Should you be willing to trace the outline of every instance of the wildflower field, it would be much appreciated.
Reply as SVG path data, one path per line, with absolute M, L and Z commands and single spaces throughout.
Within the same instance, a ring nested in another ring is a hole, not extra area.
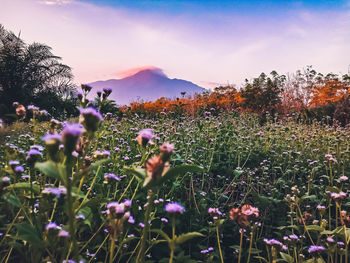
M 254 114 L 206 112 L 197 117 L 167 112 L 145 118 L 131 112 L 117 117 L 111 114 L 101 115 L 97 110 L 88 107 L 80 109 L 80 118 L 59 122 L 55 120 L 39 122 L 37 108 L 32 106 L 33 117 L 29 123 L 17 122 L 0 130 L 0 262 L 213 262 L 349 262 L 350 218 L 349 178 L 350 174 L 350 128 L 332 127 L 322 123 L 303 124 L 292 118 L 278 121 L 271 118 L 262 124 Z

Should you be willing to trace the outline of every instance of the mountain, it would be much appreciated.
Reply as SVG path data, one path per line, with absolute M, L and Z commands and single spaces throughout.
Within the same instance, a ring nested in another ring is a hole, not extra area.
M 204 92 L 207 90 L 191 82 L 185 80 L 173 78 L 175 79 L 168 78 L 161 70 L 156 68 L 157 69 L 147 69 L 140 71 L 133 75 L 120 79 L 112 79 L 104 81 L 98 81 L 87 84 L 92 87 L 90 99 L 96 96 L 96 92 L 106 88 L 111 88 L 112 92 L 108 99 L 115 100 L 117 104 L 126 105 L 133 101 L 143 100 L 144 101 L 153 101 L 161 97 L 174 98 L 181 97 L 181 92 L 186 92 L 186 96 Z

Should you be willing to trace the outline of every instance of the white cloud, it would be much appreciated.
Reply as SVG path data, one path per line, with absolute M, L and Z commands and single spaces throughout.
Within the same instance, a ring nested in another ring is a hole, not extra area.
M 45 1 L 39 1 L 37 2 L 45 5 L 64 5 L 69 4 L 73 1 L 67 0 L 47 0 Z

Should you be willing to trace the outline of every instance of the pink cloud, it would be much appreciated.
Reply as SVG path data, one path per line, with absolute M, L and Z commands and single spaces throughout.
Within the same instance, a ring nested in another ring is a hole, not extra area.
M 133 75 L 141 71 L 145 70 L 149 70 L 156 71 L 161 74 L 164 74 L 163 70 L 157 67 L 153 66 L 144 66 L 140 67 L 137 67 L 124 70 L 118 71 L 116 74 L 117 77 L 120 78 L 125 78 Z

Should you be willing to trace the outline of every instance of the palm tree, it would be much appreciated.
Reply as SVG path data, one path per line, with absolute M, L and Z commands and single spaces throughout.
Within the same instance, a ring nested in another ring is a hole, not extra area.
M 73 77 L 70 67 L 61 63 L 61 58 L 53 54 L 50 47 L 44 44 L 34 43 L 28 45 L 24 43 L 20 36 L 16 36 L 13 32 L 8 31 L 0 24 L 0 103 L 9 110 L 13 102 L 17 101 L 25 105 L 32 103 L 36 98 L 42 94 L 54 93 L 61 98 L 68 99 L 74 89 L 72 81 Z

